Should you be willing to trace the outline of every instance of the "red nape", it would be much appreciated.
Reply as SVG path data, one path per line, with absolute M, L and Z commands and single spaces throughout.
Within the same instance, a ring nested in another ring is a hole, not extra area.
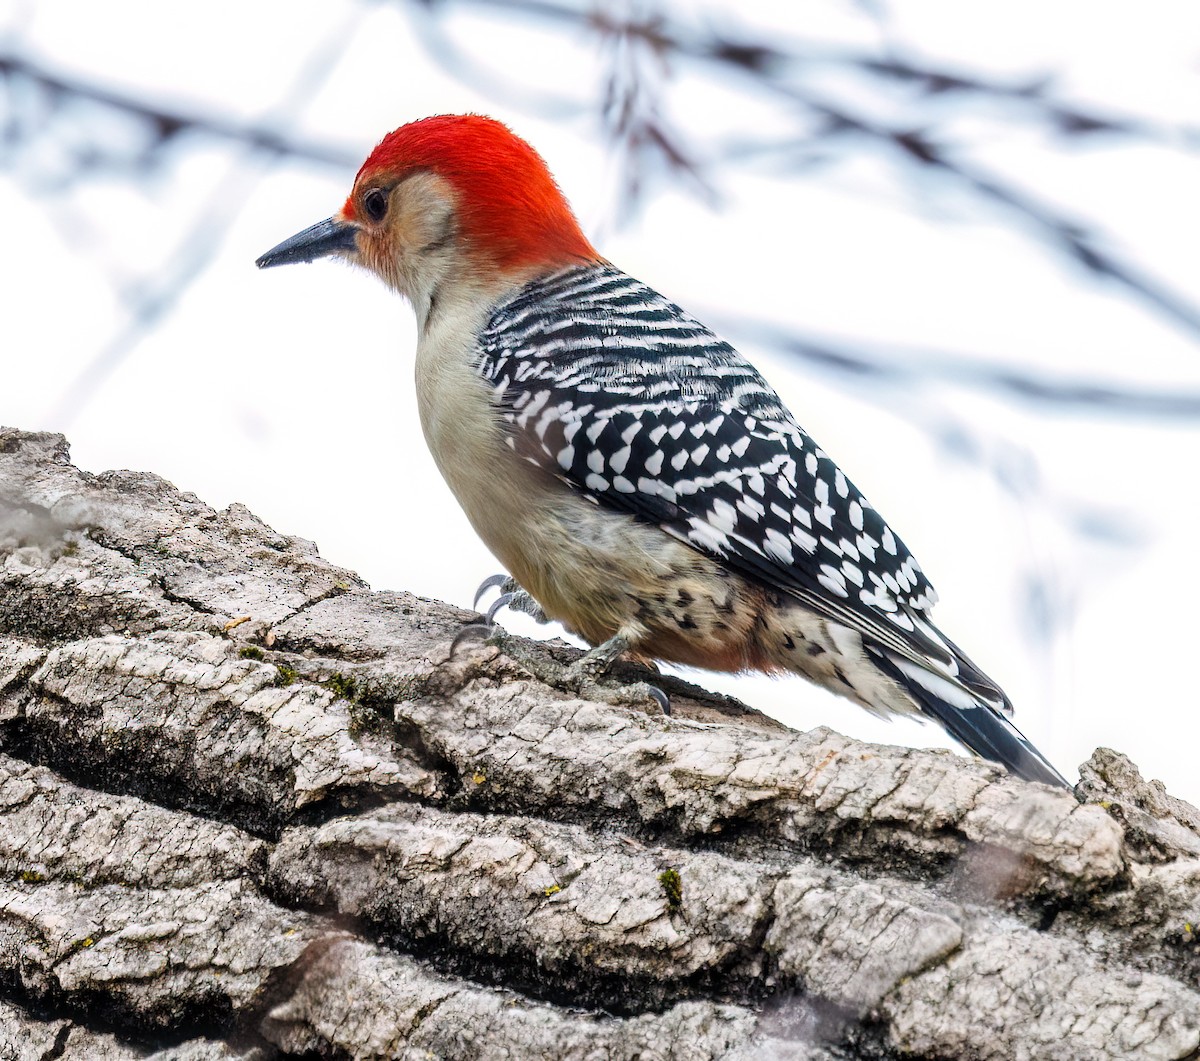
M 379 143 L 360 169 L 355 186 L 382 178 L 396 180 L 415 170 L 428 170 L 448 180 L 458 192 L 459 224 L 474 250 L 504 269 L 537 265 L 556 266 L 599 259 L 540 155 L 499 121 L 480 115 L 439 115 L 415 121 L 391 132 Z M 344 209 L 344 216 L 354 218 L 353 196 Z

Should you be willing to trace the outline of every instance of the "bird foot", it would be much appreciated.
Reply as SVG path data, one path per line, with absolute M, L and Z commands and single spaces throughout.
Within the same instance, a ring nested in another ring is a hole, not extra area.
M 640 681 L 628 684 L 616 685 L 603 684 L 596 682 L 580 684 L 577 688 L 578 693 L 581 698 L 623 707 L 631 707 L 646 710 L 647 701 L 653 701 L 665 716 L 671 716 L 671 706 L 669 698 L 662 688 Z
M 612 666 L 630 647 L 628 638 L 619 634 L 586 653 L 565 669 L 563 676 L 565 682 L 585 696 L 603 702 L 626 705 L 652 699 L 659 705 L 664 715 L 671 715 L 670 701 L 665 692 L 656 686 L 641 682 L 618 686 L 600 684 L 600 679 L 608 673 Z
M 537 601 L 510 576 L 501 573 L 489 577 L 482 582 L 475 593 L 474 605 L 477 609 L 480 600 L 490 589 L 500 588 L 500 596 L 494 601 L 485 614 L 486 623 L 491 626 L 497 613 L 504 608 L 526 614 L 542 625 L 550 621 Z
M 450 655 L 454 656 L 462 644 L 472 640 L 480 640 L 496 646 L 504 653 L 547 684 L 570 690 L 587 699 L 619 706 L 644 708 L 648 699 L 654 701 L 665 715 L 671 715 L 670 700 L 663 690 L 646 682 L 623 684 L 602 681 L 613 664 L 629 646 L 624 638 L 613 638 L 585 654 L 566 667 L 550 658 L 526 651 L 504 630 L 490 621 L 493 612 L 490 608 L 483 622 L 470 623 L 458 631 L 450 645 Z
M 496 615 L 505 608 L 525 613 L 541 624 L 549 621 L 538 602 L 509 575 L 500 572 L 484 580 L 475 592 L 474 607 L 491 589 L 500 589 L 500 594 L 483 615 L 483 621 L 463 627 L 452 641 L 451 654 L 464 642 L 476 638 L 496 644 L 507 654 L 519 661 L 544 681 L 576 691 L 581 696 L 601 702 L 624 706 L 641 706 L 652 699 L 666 716 L 671 714 L 670 700 L 663 690 L 646 682 L 618 685 L 601 682 L 615 662 L 630 648 L 629 638 L 619 634 L 595 647 L 567 667 L 555 664 L 553 673 L 548 672 L 546 661 L 535 660 L 513 644 L 506 633 L 494 623 Z
M 507 574 L 499 573 L 485 579 L 476 590 L 472 604 L 477 609 L 481 599 L 490 589 L 499 588 L 501 593 L 484 614 L 481 621 L 462 626 L 451 642 L 450 651 L 451 656 L 465 643 L 472 640 L 485 641 L 499 641 L 505 633 L 495 622 L 496 614 L 505 607 L 526 612 L 542 623 L 547 621 L 536 601 Z

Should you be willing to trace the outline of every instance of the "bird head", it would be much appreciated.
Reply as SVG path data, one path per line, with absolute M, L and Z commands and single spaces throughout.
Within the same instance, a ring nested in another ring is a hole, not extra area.
M 485 291 L 503 288 L 564 266 L 598 259 L 546 165 L 533 148 L 498 121 L 480 115 L 439 115 L 408 123 L 385 136 L 360 168 L 351 193 L 338 213 L 284 241 L 256 261 L 261 268 L 337 255 L 367 268 L 427 313 L 434 296 L 464 287 Z

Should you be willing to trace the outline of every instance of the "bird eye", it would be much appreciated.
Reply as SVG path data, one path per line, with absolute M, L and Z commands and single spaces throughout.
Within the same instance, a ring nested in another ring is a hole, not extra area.
M 371 189 L 363 196 L 363 206 L 370 220 L 377 222 L 381 221 L 386 214 L 388 205 L 388 196 L 382 189 Z

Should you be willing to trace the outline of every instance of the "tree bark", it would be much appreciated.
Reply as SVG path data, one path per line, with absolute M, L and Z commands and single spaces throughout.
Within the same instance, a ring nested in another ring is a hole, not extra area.
M 584 698 L 562 672 L 576 651 L 562 644 L 455 636 L 478 616 L 406 594 L 371 591 L 356 575 L 326 563 L 310 542 L 276 533 L 238 504 L 219 513 L 151 474 L 76 470 L 60 435 L 0 433 L 0 1058 L 744 1058 L 1194 1058 L 1200 1055 L 1200 813 L 1140 777 L 1125 757 L 1100 749 L 1086 765 L 1078 796 L 1015 780 L 993 765 L 943 753 L 862 744 L 823 728 L 798 734 L 735 702 L 669 679 L 670 719 L 645 694 L 646 673 L 630 666 Z

